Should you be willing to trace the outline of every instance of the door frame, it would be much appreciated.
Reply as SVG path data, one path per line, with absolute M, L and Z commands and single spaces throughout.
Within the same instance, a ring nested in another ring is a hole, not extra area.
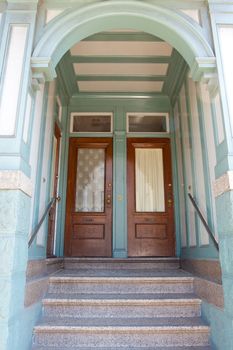
M 74 172 L 73 169 L 73 159 L 76 159 L 74 153 L 79 145 L 92 144 L 95 146 L 102 145 L 106 145 L 106 149 L 108 147 L 111 158 L 111 164 L 105 164 L 107 167 L 108 177 L 111 178 L 111 187 L 107 188 L 107 184 L 106 173 L 105 174 L 105 192 L 106 196 L 104 200 L 105 213 L 107 212 L 109 223 L 108 221 L 109 230 L 111 230 L 111 234 L 109 234 L 108 241 L 108 252 L 106 253 L 106 257 L 112 257 L 113 225 L 113 159 L 113 137 L 70 137 L 69 140 L 68 163 L 67 187 L 66 194 L 66 210 L 65 214 L 66 218 L 65 225 L 64 246 L 64 250 L 65 256 L 71 256 L 71 252 L 70 247 L 71 237 L 72 213 L 74 202 L 74 193 L 72 190 L 72 184 L 75 184 L 77 171 L 77 165 Z M 86 215 L 87 218 L 93 216 L 93 212 L 87 212 Z M 101 217 L 101 213 L 96 212 L 94 215 L 96 217 Z M 110 203 L 108 202 L 110 197 L 111 197 Z
M 135 208 L 136 204 L 135 202 L 136 198 L 135 191 L 135 159 L 134 153 L 129 155 L 129 151 L 133 151 L 132 147 L 134 147 L 132 144 L 145 146 L 152 144 L 156 144 L 160 145 L 164 149 L 163 153 L 163 157 L 164 179 L 164 185 L 167 184 L 167 188 L 164 187 L 165 212 L 158 213 L 157 216 L 161 218 L 160 220 L 164 220 L 166 217 L 169 224 L 168 229 L 168 242 L 171 246 L 170 251 L 171 252 L 168 256 L 175 256 L 176 248 L 175 219 L 174 196 L 174 192 L 172 168 L 171 142 L 170 138 L 132 137 L 127 137 L 127 179 L 128 187 L 127 194 L 127 212 L 128 222 L 127 226 L 128 256 L 132 257 L 135 256 L 144 256 L 136 254 L 137 255 L 132 254 L 130 245 L 131 245 L 133 231 L 132 229 L 134 218 L 138 217 L 138 219 L 144 215 L 147 222 L 151 221 L 155 224 L 157 223 L 156 215 L 153 221 L 152 219 L 153 213 L 137 214 Z M 167 160 L 168 171 L 165 171 L 166 165 Z M 134 195 L 129 196 L 129 190 Z M 157 254 L 153 256 L 165 256 L 167 255 L 157 255 Z M 145 220 L 144 224 L 148 224 Z M 131 164 L 133 160 L 133 165 Z

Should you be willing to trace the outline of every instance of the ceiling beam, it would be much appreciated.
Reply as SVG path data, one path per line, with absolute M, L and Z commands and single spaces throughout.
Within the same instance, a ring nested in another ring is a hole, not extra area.
M 92 92 L 78 92 L 71 97 L 74 98 L 124 98 L 128 98 L 133 99 L 131 98 L 140 99 L 150 99 L 167 96 L 162 93 L 163 92 L 140 92 Z
M 171 60 L 171 56 L 70 56 L 70 59 L 72 63 L 170 63 Z
M 156 76 L 132 75 L 76 75 L 76 80 L 79 81 L 128 81 L 165 81 L 167 80 L 167 76 Z
M 129 32 L 125 31 L 127 32 L 103 32 L 96 34 L 90 36 L 82 40 L 85 41 L 134 41 L 159 42 L 163 41 L 163 40 L 153 35 L 147 33 L 141 32 Z

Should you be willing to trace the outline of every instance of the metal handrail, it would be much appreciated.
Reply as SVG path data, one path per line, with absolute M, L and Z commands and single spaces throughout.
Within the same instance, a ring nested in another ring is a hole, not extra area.
M 201 220 L 209 235 L 211 239 L 214 244 L 214 245 L 218 252 L 219 251 L 219 247 L 218 242 L 217 242 L 213 233 L 209 226 L 209 225 L 202 214 L 195 200 L 189 192 L 188 195 L 191 201 L 199 216 L 199 217 Z
M 28 248 L 30 247 L 34 240 L 41 226 L 49 211 L 54 203 L 56 199 L 57 198 L 53 197 L 47 206 L 45 210 L 43 215 L 40 220 L 36 226 L 33 230 L 31 234 L 30 240 L 29 240 L 28 244 Z

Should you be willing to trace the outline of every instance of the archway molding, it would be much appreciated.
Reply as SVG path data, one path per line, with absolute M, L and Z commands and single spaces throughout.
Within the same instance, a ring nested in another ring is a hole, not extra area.
M 166 41 L 174 47 L 184 58 L 190 68 L 192 78 L 197 81 L 204 77 L 208 80 L 212 78 L 215 73 L 216 67 L 216 61 L 213 52 L 202 31 L 200 26 L 186 16 L 177 11 L 165 8 L 143 1 L 116 1 L 114 0 L 95 3 L 90 5 L 75 9 L 69 9 L 58 16 L 47 25 L 44 30 L 41 37 L 36 46 L 31 59 L 32 69 L 36 77 L 42 73 L 46 80 L 53 80 L 56 76 L 55 68 L 61 58 L 74 44 L 91 35 L 102 31 L 106 31 L 114 29 L 127 29 L 140 30 L 156 36 Z

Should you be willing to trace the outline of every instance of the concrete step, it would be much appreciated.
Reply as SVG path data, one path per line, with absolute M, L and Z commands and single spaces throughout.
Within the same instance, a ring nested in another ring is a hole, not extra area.
M 78 318 L 83 317 L 106 317 L 123 317 L 127 318 L 140 317 L 168 317 L 172 316 L 177 317 L 196 317 L 200 316 L 200 308 L 201 300 L 197 298 L 192 294 L 181 294 L 120 294 L 99 294 L 95 295 L 79 294 L 69 295 L 71 294 L 52 294 L 47 296 L 43 301 L 44 316 L 61 317 L 74 317 Z
M 124 349 L 131 350 L 179 350 L 211 350 L 211 346 L 193 346 L 189 347 L 184 346 L 180 347 L 159 347 L 132 347 L 128 347 L 128 345 L 126 349 L 126 347 L 72 347 L 72 350 L 126 350 Z M 32 350 L 67 350 L 67 347 L 52 347 L 34 346 L 33 345 Z
M 126 269 L 131 269 L 135 270 L 144 269 L 151 269 L 155 270 L 156 269 L 163 270 L 168 269 L 175 270 L 180 268 L 180 259 L 175 257 L 165 258 L 129 258 L 125 259 L 99 258 L 64 258 L 64 268 L 67 269 L 110 269 L 110 270 L 115 269 L 119 270 Z
M 200 318 L 176 318 L 88 318 L 71 318 L 43 318 L 42 323 L 34 328 L 34 344 L 39 346 L 50 347 L 54 347 L 59 346 L 64 348 L 85 347 L 110 348 L 114 346 L 124 348 L 145 347 L 151 347 L 162 346 L 167 347 L 188 346 L 209 346 L 209 327 L 204 324 Z
M 104 277 L 85 277 L 74 275 L 62 274 L 50 277 L 49 289 L 49 293 L 63 293 L 67 294 L 78 293 L 87 293 L 91 294 L 108 293 L 122 294 L 139 293 L 191 293 L 193 292 L 193 278 L 188 275 L 180 274 L 176 276 L 165 276 L 137 277 L 133 276 L 129 277 L 110 277 L 112 276 Z

